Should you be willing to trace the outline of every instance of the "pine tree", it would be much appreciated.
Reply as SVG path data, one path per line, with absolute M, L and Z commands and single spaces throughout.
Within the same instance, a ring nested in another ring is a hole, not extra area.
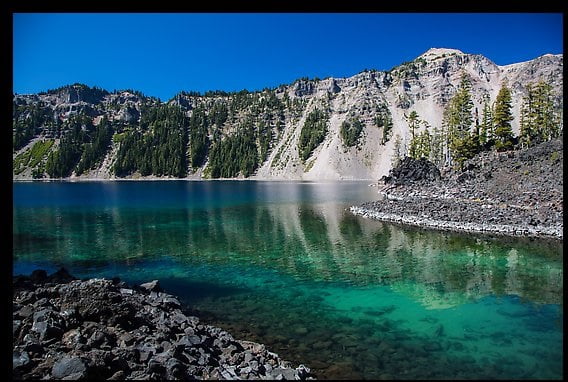
M 523 99 L 523 104 L 521 110 L 521 122 L 520 141 L 522 146 L 526 147 L 555 138 L 559 133 L 559 125 L 555 110 L 552 95 L 552 87 L 543 81 L 539 81 L 536 85 L 530 83 L 527 87 L 527 94 Z
M 412 111 L 408 117 L 406 117 L 408 124 L 409 129 L 411 133 L 411 137 L 409 151 L 409 156 L 415 158 L 417 157 L 417 151 L 418 143 L 416 131 L 419 127 L 421 121 L 416 111 Z
M 471 83 L 464 73 L 460 84 L 456 93 L 449 103 L 444 113 L 443 124 L 447 131 L 447 139 L 448 153 L 446 154 L 448 165 L 455 161 L 461 167 L 464 161 L 474 156 L 477 152 L 478 148 L 471 136 L 470 129 L 473 122 L 473 114 L 472 116 L 473 103 L 470 92 L 471 88 Z
M 536 123 L 542 130 L 541 136 L 543 141 L 546 141 L 555 138 L 558 134 L 558 126 L 556 122 L 553 99 L 552 96 L 552 86 L 541 80 L 536 86 L 536 93 L 537 91 L 536 99 L 537 117 Z
M 301 160 L 303 161 L 307 160 L 315 149 L 324 139 L 328 130 L 327 125 L 329 117 L 328 117 L 327 113 L 316 108 L 311 112 L 307 116 L 301 131 L 298 144 L 298 149 Z
M 451 142 L 453 137 L 452 130 L 450 124 L 450 118 L 449 116 L 450 112 L 450 108 L 448 104 L 448 107 L 444 110 L 443 115 L 441 132 L 441 136 L 443 156 L 444 165 L 452 165 L 452 159 Z
M 201 166 L 205 161 L 210 143 L 208 136 L 208 130 L 210 122 L 203 104 L 192 110 L 192 114 L 189 122 L 190 162 L 191 166 L 195 169 Z
M 527 84 L 527 95 L 523 97 L 523 102 L 521 108 L 520 135 L 519 139 L 522 147 L 528 147 L 532 144 L 536 137 L 535 115 L 535 111 L 534 98 L 535 97 L 534 86 L 533 84 Z
M 438 166 L 441 166 L 444 162 L 444 145 L 445 141 L 444 132 L 440 127 L 435 127 L 432 132 L 430 146 L 430 153 L 429 158 L 432 162 Z
M 418 145 L 416 154 L 417 154 L 416 158 L 430 158 L 431 149 L 432 137 L 430 133 L 427 124 L 424 129 L 418 136 Z
M 456 94 L 450 102 L 452 112 L 450 121 L 457 131 L 457 138 L 463 138 L 469 130 L 473 122 L 473 118 L 472 114 L 473 104 L 470 93 L 471 89 L 471 83 L 465 74 L 463 74 Z
M 481 129 L 479 121 L 479 115 L 477 107 L 475 109 L 475 124 L 474 131 L 472 135 L 470 135 L 471 139 L 473 140 L 472 145 L 473 148 L 476 153 L 480 151 L 480 129 Z
M 347 120 L 343 122 L 340 128 L 340 133 L 343 143 L 346 147 L 350 147 L 356 145 L 360 137 L 364 127 L 363 123 L 357 118 L 348 121 Z
M 406 156 L 406 148 L 399 134 L 395 135 L 392 160 L 391 165 L 392 163 L 392 167 L 397 167 L 404 156 Z
M 383 129 L 382 133 L 381 144 L 382 145 L 386 144 L 390 139 L 392 134 L 393 121 L 392 123 L 392 116 L 386 104 L 382 103 L 377 106 L 377 114 L 374 119 L 374 122 L 376 126 Z
M 493 122 L 492 109 L 490 103 L 490 99 L 487 94 L 484 98 L 484 102 L 482 112 L 482 120 L 480 125 L 479 138 L 479 142 L 480 146 L 485 147 L 490 146 L 493 141 Z
M 495 146 L 498 151 L 510 150 L 513 146 L 514 135 L 511 126 L 511 122 L 514 118 L 511 111 L 511 93 L 506 84 L 507 83 L 503 83 L 495 101 L 494 116 L 494 124 Z

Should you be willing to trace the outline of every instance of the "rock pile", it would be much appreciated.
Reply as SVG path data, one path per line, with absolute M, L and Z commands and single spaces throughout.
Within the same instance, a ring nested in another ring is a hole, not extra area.
M 434 165 L 426 161 L 406 158 L 383 179 L 388 186 L 379 191 L 384 199 L 350 207 L 353 213 L 374 219 L 436 229 L 535 237 L 563 238 L 563 143 L 562 138 L 534 146 L 528 149 L 501 153 L 485 152 L 465 162 L 463 171 L 447 171 L 442 178 Z
M 405 157 L 398 166 L 392 169 L 389 176 L 384 176 L 382 179 L 385 184 L 406 184 L 410 182 L 420 181 L 424 180 L 429 181 L 437 180 L 441 178 L 440 170 L 431 162 L 423 158 L 419 159 L 415 159 L 410 157 Z
M 211 379 L 313 379 L 309 368 L 302 365 L 295 368 L 259 343 L 237 340 L 222 329 L 202 324 L 198 318 L 185 315 L 178 299 L 161 291 L 158 280 L 132 287 L 117 279 L 101 279 L 77 280 L 63 269 L 49 276 L 42 270 L 35 271 L 29 276 L 15 276 L 13 282 L 13 374 L 16 379 Z

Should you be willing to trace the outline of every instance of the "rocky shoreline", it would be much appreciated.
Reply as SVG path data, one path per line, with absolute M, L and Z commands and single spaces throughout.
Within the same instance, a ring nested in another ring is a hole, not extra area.
M 379 191 L 380 199 L 349 208 L 352 213 L 371 219 L 426 228 L 461 232 L 554 239 L 563 240 L 563 147 L 562 138 L 535 146 L 525 150 L 502 153 L 484 153 L 466 162 L 463 171 L 447 171 L 444 175 L 428 161 L 407 158 L 383 180 L 384 184 Z
M 355 206 L 351 206 L 350 210 L 353 214 L 377 220 L 400 224 L 447 231 L 490 234 L 512 236 L 519 236 L 541 238 L 563 239 L 563 229 L 562 224 L 548 227 L 533 227 L 503 224 L 495 224 L 468 222 L 459 222 L 443 220 L 439 220 L 411 215 L 385 213 L 377 211 L 376 204 L 371 204 L 369 208 Z
M 305 365 L 295 367 L 258 343 L 233 339 L 231 334 L 219 328 L 203 324 L 198 318 L 185 315 L 178 299 L 162 291 L 157 280 L 137 286 L 130 286 L 118 279 L 98 279 L 78 280 L 62 269 L 49 276 L 42 270 L 36 270 L 29 276 L 14 276 L 13 284 L 13 379 L 105 379 L 109 380 L 140 379 L 162 380 L 179 379 L 277 379 L 296 380 L 315 379 Z

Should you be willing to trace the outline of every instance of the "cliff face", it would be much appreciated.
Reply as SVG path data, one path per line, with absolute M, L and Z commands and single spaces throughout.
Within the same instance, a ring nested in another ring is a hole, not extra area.
M 512 91 L 513 131 L 518 135 L 520 123 L 520 107 L 528 84 L 544 80 L 552 86 L 557 107 L 562 109 L 563 55 L 545 55 L 529 61 L 500 67 L 484 56 L 463 53 L 459 50 L 432 48 L 411 62 L 402 64 L 388 71 L 365 71 L 348 78 L 302 79 L 275 89 L 252 93 L 246 92 L 232 93 L 210 92 L 203 95 L 181 92 L 167 103 L 181 108 L 189 118 L 196 109 L 204 110 L 210 121 L 207 133 L 211 142 L 223 140 L 239 131 L 245 121 L 252 121 L 255 129 L 263 132 L 255 136 L 260 160 L 252 177 L 260 179 L 303 179 L 307 180 L 376 179 L 387 174 L 391 167 L 395 137 L 400 136 L 403 142 L 409 143 L 409 131 L 405 116 L 414 111 L 432 128 L 441 126 L 444 108 L 454 94 L 464 74 L 470 79 L 472 86 L 472 97 L 480 119 L 484 100 L 487 95 L 493 103 L 504 81 Z M 126 131 L 140 129 L 140 119 L 144 113 L 162 102 L 135 91 L 121 91 L 110 93 L 101 89 L 92 89 L 82 85 L 73 85 L 40 94 L 14 96 L 14 124 L 40 114 L 27 138 L 14 153 L 14 179 L 32 179 L 32 172 L 40 173 L 50 151 L 56 150 L 65 131 L 65 121 L 77 113 L 87 116 L 95 127 L 104 117 L 113 123 L 115 136 L 103 157 L 98 162 L 98 167 L 84 173 L 81 178 L 115 178 L 113 167 L 121 142 L 118 137 Z M 305 160 L 301 159 L 298 145 L 302 129 L 311 112 L 316 109 L 325 111 L 327 131 L 323 139 Z M 364 125 L 355 144 L 347 146 L 341 134 L 342 123 L 359 120 Z M 192 179 L 207 176 L 211 149 L 201 166 L 188 169 L 187 176 Z M 32 156 L 31 151 L 35 144 L 47 140 L 53 141 L 44 153 L 37 148 Z M 385 121 L 391 119 L 393 124 L 388 139 L 384 140 Z M 218 119 L 219 110 L 226 111 L 226 117 Z M 188 152 L 193 144 L 189 133 Z M 266 137 L 263 150 L 262 133 Z M 127 177 L 139 177 L 136 172 Z

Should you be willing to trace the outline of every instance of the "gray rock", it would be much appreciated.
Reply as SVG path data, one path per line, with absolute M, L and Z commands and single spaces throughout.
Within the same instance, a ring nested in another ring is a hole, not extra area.
M 75 380 L 85 376 L 86 368 L 85 364 L 80 358 L 76 357 L 70 357 L 66 356 L 58 361 L 53 365 L 51 373 L 53 378 L 60 379 L 71 376 L 76 377 Z
M 235 367 L 226 367 L 220 370 L 220 374 L 224 380 L 225 379 L 230 380 L 239 379 L 238 375 L 236 374 Z
M 90 337 L 87 341 L 87 345 L 91 347 L 100 347 L 106 340 L 106 336 L 104 332 L 100 330 L 96 330 Z
M 166 341 L 162 341 L 160 345 L 163 350 L 163 351 L 167 351 L 173 348 L 173 346 L 170 342 Z
M 136 370 L 130 374 L 128 379 L 135 380 L 148 380 L 150 379 L 150 375 L 144 370 Z
M 245 351 L 244 360 L 245 363 L 249 364 L 254 358 L 254 357 L 250 351 Z
M 82 335 L 79 329 L 72 329 L 63 334 L 61 342 L 66 346 L 70 348 L 74 348 L 78 345 L 86 343 L 85 339 Z
M 163 298 L 162 302 L 167 306 L 175 308 L 177 308 L 181 307 L 181 305 L 178 299 L 175 298 L 170 296 L 171 297 L 167 297 Z
M 183 379 L 183 378 L 185 374 L 185 369 L 186 369 L 183 365 L 178 359 L 174 358 L 169 358 L 171 359 L 168 359 L 165 365 L 166 371 L 166 375 L 167 379 L 171 380 L 174 379 Z
M 157 356 L 154 356 L 148 361 L 148 365 L 146 371 L 147 374 L 157 374 L 165 377 L 166 371 L 165 365 L 164 364 L 165 362 L 164 357 Z
M 140 344 L 135 347 L 139 354 L 139 362 L 145 363 L 152 356 L 157 353 L 157 351 L 156 347 L 150 344 Z
M 15 369 L 23 367 L 29 364 L 30 360 L 28 353 L 24 351 L 20 351 L 17 350 L 13 351 L 13 369 Z
M 28 305 L 24 306 L 15 313 L 22 318 L 26 318 L 33 315 L 34 313 L 34 309 L 31 305 Z
M 122 333 L 124 334 L 120 335 L 119 340 L 118 342 L 120 346 L 124 347 L 132 345 L 135 341 L 135 337 L 132 334 L 128 333 Z
M 140 285 L 141 288 L 150 292 L 161 292 L 163 291 L 159 284 L 159 281 L 157 280 L 153 280 L 153 281 L 141 284 Z
M 20 320 L 13 320 L 13 336 L 16 337 L 19 331 L 22 326 L 22 321 Z
M 53 325 L 53 321 L 39 321 L 34 321 L 31 329 L 39 335 L 39 339 L 42 340 L 60 339 L 63 334 L 63 330 L 60 327 Z
M 296 380 L 297 373 L 294 369 L 278 367 L 272 370 L 270 374 L 276 379 Z
M 126 373 L 122 370 L 118 370 L 120 371 L 115 372 L 112 376 L 107 379 L 109 380 L 125 380 L 126 378 Z
M 178 344 L 181 344 L 190 347 L 199 345 L 203 343 L 202 339 L 199 336 L 195 335 L 184 335 L 178 342 Z
M 171 321 L 177 324 L 189 323 L 190 321 L 188 317 L 181 313 L 177 312 L 174 312 L 170 317 Z

